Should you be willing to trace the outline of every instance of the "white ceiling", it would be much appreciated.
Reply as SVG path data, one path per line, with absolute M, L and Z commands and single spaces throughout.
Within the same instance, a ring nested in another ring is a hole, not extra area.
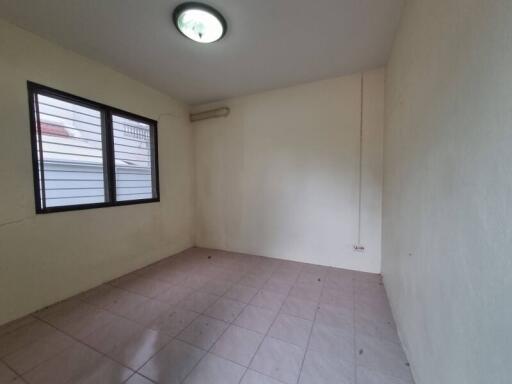
M 224 14 L 228 24 L 228 34 L 219 42 L 208 45 L 195 44 L 178 33 L 172 24 L 171 13 L 180 0 L 0 0 L 0 17 L 77 52 L 111 66 L 124 73 L 187 103 L 195 104 L 227 98 L 355 72 L 378 67 L 386 64 L 400 16 L 403 0 L 204 0 Z

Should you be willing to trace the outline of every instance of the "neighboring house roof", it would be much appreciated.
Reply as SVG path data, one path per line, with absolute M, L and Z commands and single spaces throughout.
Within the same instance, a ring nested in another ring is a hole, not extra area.
M 41 133 L 44 135 L 60 136 L 65 137 L 69 137 L 71 136 L 66 128 L 62 126 L 57 125 L 44 122 L 41 122 L 40 125 Z

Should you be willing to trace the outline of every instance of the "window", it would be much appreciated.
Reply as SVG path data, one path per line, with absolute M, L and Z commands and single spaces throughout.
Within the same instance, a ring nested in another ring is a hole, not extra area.
M 159 201 L 159 195 L 157 149 L 157 125 L 155 121 L 30 82 L 28 82 L 36 212 L 41 213 L 151 202 Z

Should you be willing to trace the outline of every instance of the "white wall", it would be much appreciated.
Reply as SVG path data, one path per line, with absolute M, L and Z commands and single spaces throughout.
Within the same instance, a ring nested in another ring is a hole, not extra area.
M 508 0 L 409 0 L 388 68 L 386 110 L 383 236 L 383 271 L 385 283 L 398 326 L 416 377 L 417 384 L 505 384 L 511 382 L 512 366 L 512 99 L 512 2 Z
M 193 198 L 192 139 L 185 106 L 162 94 L 101 65 L 58 47 L 36 36 L 0 21 L 0 276 L 0 324 L 23 315 L 193 245 Z M 154 119 L 159 119 L 159 147 L 161 202 L 157 203 L 41 215 L 35 215 L 29 125 L 28 102 L 26 80 L 34 81 Z
M 229 117 L 194 123 L 196 174 L 196 244 L 202 246 L 380 273 L 381 233 L 382 139 L 384 119 L 384 69 L 365 73 L 363 176 L 361 243 L 367 248 L 365 253 L 353 252 L 353 245 L 357 242 L 358 214 L 360 104 L 361 96 L 361 75 L 348 76 L 232 99 L 221 103 L 198 107 L 197 111 L 220 105 L 227 105 L 232 109 Z

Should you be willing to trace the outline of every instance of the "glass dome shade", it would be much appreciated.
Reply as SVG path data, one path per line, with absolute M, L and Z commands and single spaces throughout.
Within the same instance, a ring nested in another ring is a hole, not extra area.
M 184 3 L 176 8 L 174 12 L 174 22 L 178 30 L 184 35 L 194 41 L 201 43 L 211 43 L 219 40 L 224 36 L 226 29 L 226 24 L 221 14 L 212 8 L 203 4 L 195 3 Z

